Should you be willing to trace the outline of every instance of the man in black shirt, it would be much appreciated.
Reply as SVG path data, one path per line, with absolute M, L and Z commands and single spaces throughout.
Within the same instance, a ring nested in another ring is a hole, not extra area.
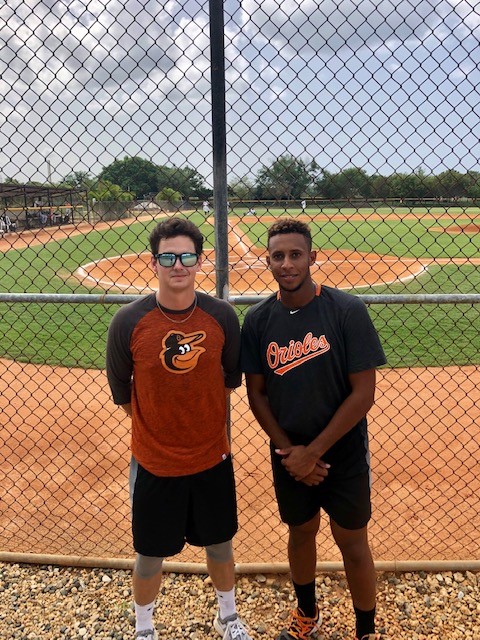
M 279 291 L 248 311 L 242 330 L 242 367 L 246 374 L 248 397 L 254 415 L 271 440 L 271 454 L 275 489 L 281 517 L 289 526 L 288 552 L 292 579 L 298 602 L 287 628 L 280 633 L 278 640 L 305 640 L 316 632 L 322 620 L 315 598 L 316 537 L 320 524 L 320 508 L 329 515 L 332 534 L 341 552 L 355 610 L 357 640 L 375 639 L 375 571 L 367 536 L 367 524 L 371 515 L 370 492 L 370 471 L 366 415 L 374 401 L 376 367 L 385 363 L 385 357 L 377 335 L 364 304 L 357 298 L 333 288 L 315 284 L 309 271 L 316 258 L 309 227 L 297 219 L 278 220 L 269 230 L 267 263 L 279 287 Z

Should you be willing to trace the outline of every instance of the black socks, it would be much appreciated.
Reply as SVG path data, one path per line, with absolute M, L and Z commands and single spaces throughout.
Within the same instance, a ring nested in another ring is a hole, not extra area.
M 313 581 L 304 585 L 299 585 L 292 581 L 298 602 L 298 607 L 302 612 L 305 617 L 315 618 L 317 614 L 315 592 L 315 579 Z
M 357 609 L 355 606 L 354 608 L 356 620 L 356 635 L 358 640 L 361 640 L 362 637 L 366 635 L 375 633 L 375 608 L 369 611 L 364 611 Z

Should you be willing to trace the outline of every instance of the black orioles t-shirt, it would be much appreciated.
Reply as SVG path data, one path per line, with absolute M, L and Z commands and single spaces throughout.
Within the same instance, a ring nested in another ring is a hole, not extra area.
M 269 402 L 273 413 L 280 426 L 286 431 L 294 444 L 308 444 L 326 427 L 333 415 L 351 391 L 348 374 L 375 368 L 386 362 L 378 336 L 364 304 L 359 298 L 330 287 L 317 287 L 315 298 L 307 305 L 297 310 L 290 310 L 284 306 L 275 294 L 250 309 L 246 315 L 242 330 L 242 368 L 245 373 L 264 374 Z M 368 469 L 368 448 L 367 421 L 364 417 L 357 425 L 337 442 L 322 458 L 332 464 L 332 473 L 353 474 Z

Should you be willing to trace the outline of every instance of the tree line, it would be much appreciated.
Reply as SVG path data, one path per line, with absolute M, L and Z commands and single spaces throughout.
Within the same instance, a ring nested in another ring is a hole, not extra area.
M 212 189 L 205 185 L 205 179 L 198 171 L 188 166 L 181 168 L 156 165 L 152 162 L 139 157 L 126 157 L 122 160 L 118 159 L 102 169 L 98 176 L 92 176 L 90 172 L 77 170 L 70 173 L 57 183 L 44 183 L 29 181 L 27 185 L 47 187 L 69 187 L 73 190 L 86 193 L 90 201 L 117 202 L 149 199 L 164 200 L 175 203 L 180 203 L 189 199 L 209 199 L 213 193 Z M 6 178 L 5 184 L 24 184 L 14 178 Z
M 285 154 L 268 164 L 262 165 L 255 176 L 233 177 L 228 184 L 228 198 L 241 201 L 264 200 L 299 200 L 307 198 L 319 198 L 327 200 L 376 199 L 420 200 L 425 199 L 456 199 L 461 198 L 480 199 L 480 172 L 468 171 L 446 170 L 438 174 L 427 174 L 422 168 L 409 173 L 396 172 L 386 176 L 377 174 L 369 175 L 364 169 L 352 167 L 335 172 L 320 168 L 316 161 L 308 161 Z M 124 157 L 103 168 L 97 178 L 84 171 L 75 171 L 66 176 L 59 184 L 50 186 L 68 186 L 88 193 L 88 199 L 95 201 L 123 201 L 147 199 L 165 200 L 177 204 L 190 200 L 203 200 L 211 198 L 213 192 L 205 183 L 205 178 L 196 170 L 188 166 L 182 168 L 162 166 L 139 157 Z M 11 179 L 6 182 L 19 182 Z
M 213 191 L 205 185 L 205 179 L 198 171 L 188 166 L 181 168 L 176 167 L 160 166 L 152 162 L 139 157 L 126 157 L 122 160 L 118 159 L 103 169 L 97 178 L 92 178 L 88 173 L 75 171 L 64 178 L 63 184 L 88 191 L 90 198 L 99 201 L 137 200 L 147 199 L 166 200 L 176 204 L 189 199 L 202 199 L 211 197 Z
M 285 199 L 300 200 L 304 198 L 319 198 L 328 200 L 373 199 L 389 199 L 408 200 L 467 198 L 476 199 L 480 198 L 480 172 L 474 171 L 460 172 L 456 170 L 447 170 L 435 175 L 426 173 L 422 168 L 410 173 L 394 173 L 388 176 L 376 174 L 370 175 L 363 169 L 354 167 L 341 170 L 336 173 L 321 168 L 315 161 L 307 162 L 289 155 L 284 155 L 267 166 L 262 166 L 253 180 L 248 177 L 237 178 L 229 184 L 230 195 L 241 200 L 254 199 Z

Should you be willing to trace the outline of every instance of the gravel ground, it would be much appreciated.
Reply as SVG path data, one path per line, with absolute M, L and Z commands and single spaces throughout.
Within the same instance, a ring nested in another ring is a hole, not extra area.
M 131 640 L 134 635 L 130 573 L 122 570 L 85 569 L 0 563 L 0 638 L 7 640 L 77 640 L 101 639 Z M 462 639 L 480 640 L 480 574 L 466 572 L 434 574 L 420 572 L 399 574 L 383 573 L 378 575 L 378 596 L 377 617 L 378 629 L 387 640 Z M 165 574 L 155 618 L 160 640 L 207 640 L 217 638 L 212 623 L 216 608 L 213 588 L 207 575 Z M 291 583 L 286 575 L 258 575 L 237 576 L 237 597 L 238 609 L 251 630 L 254 640 L 272 640 L 284 624 L 293 602 Z M 323 621 L 319 640 L 353 639 L 353 614 L 343 573 L 331 573 L 317 576 L 317 589 Z

